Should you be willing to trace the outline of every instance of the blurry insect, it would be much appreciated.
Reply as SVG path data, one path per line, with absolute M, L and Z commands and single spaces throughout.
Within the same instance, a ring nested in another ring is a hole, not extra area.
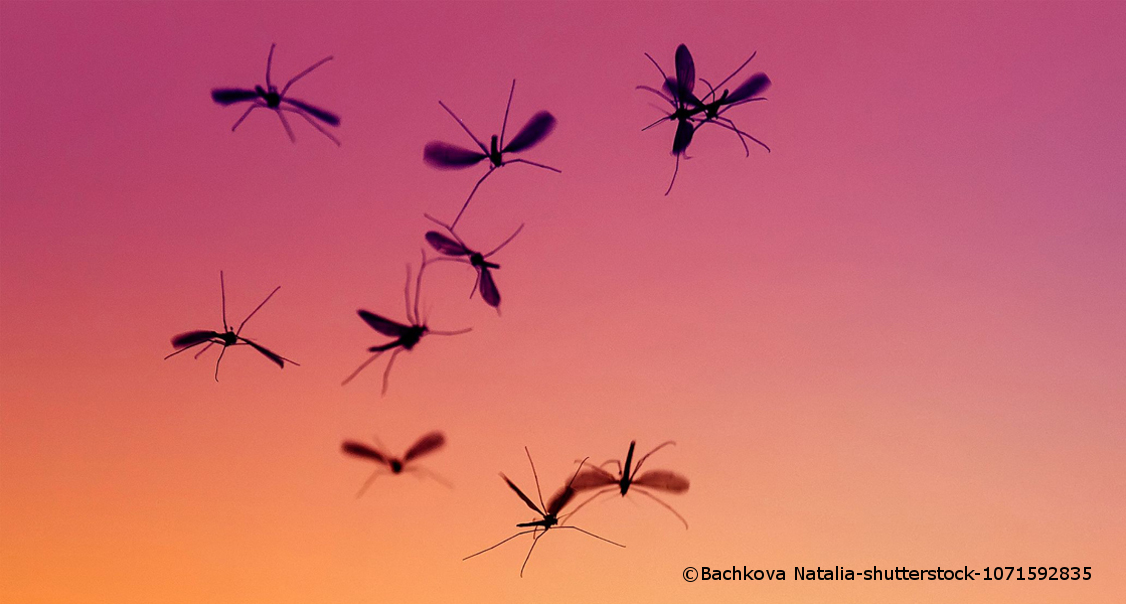
M 694 62 L 686 46 L 681 43 L 675 53 L 676 78 L 668 77 L 658 63 L 646 52 L 646 56 L 656 66 L 663 78 L 662 90 L 658 90 L 647 86 L 636 87 L 658 95 L 672 106 L 673 112 L 642 129 L 647 130 L 664 121 L 677 121 L 677 129 L 674 139 L 672 154 L 677 158 L 673 177 L 665 196 L 670 193 L 678 171 L 680 155 L 685 155 L 696 129 L 706 123 L 713 123 L 736 133 L 749 158 L 749 149 L 745 139 L 750 139 L 770 152 L 770 148 L 761 141 L 738 128 L 730 118 L 723 117 L 724 113 L 736 106 L 766 99 L 758 95 L 772 83 L 764 73 L 755 73 L 733 91 L 724 89 L 722 94 L 717 96 L 717 91 L 744 68 L 758 53 L 753 54 L 730 75 L 716 86 L 712 86 L 707 80 L 700 78 L 709 88 L 709 92 L 701 99 L 694 94 L 696 76 Z
M 445 437 L 441 431 L 433 431 L 419 438 L 406 452 L 402 458 L 395 458 L 367 445 L 358 442 L 347 440 L 342 443 L 342 451 L 353 456 L 374 460 L 380 464 L 358 491 L 356 497 L 359 498 L 368 488 L 385 468 L 393 474 L 399 474 L 403 472 L 416 472 L 429 476 L 448 488 L 449 484 L 424 468 L 417 466 L 406 466 L 410 461 L 433 452 L 445 445 Z
M 496 169 L 512 163 L 523 163 L 560 173 L 556 168 L 522 159 L 503 159 L 504 154 L 519 152 L 535 146 L 552 132 L 556 124 L 556 120 L 552 114 L 546 111 L 537 112 L 507 145 L 504 142 L 507 119 L 516 83 L 514 79 L 510 93 L 500 136 L 492 135 L 490 146 L 486 147 L 468 128 L 461 119 L 441 101 L 438 102 L 468 134 L 481 150 L 475 151 L 440 141 L 432 141 L 424 147 L 424 161 L 434 167 L 440 169 L 461 169 L 473 166 L 484 160 L 489 159 L 489 169 L 477 182 L 450 227 L 454 229 L 479 186 Z
M 295 136 L 284 114 L 286 112 L 293 113 L 301 116 L 319 131 L 339 146 L 340 142 L 312 118 L 322 121 L 331 126 L 339 126 L 341 120 L 337 115 L 302 101 L 284 96 L 289 88 L 298 80 L 333 58 L 331 55 L 315 63 L 289 80 L 280 91 L 272 84 L 270 75 L 273 52 L 276 44 L 272 44 L 267 60 L 266 81 L 266 88 L 256 85 L 253 90 L 236 88 L 217 88 L 212 90 L 211 94 L 214 101 L 224 106 L 246 101 L 252 101 L 251 105 L 232 127 L 232 132 L 245 120 L 252 111 L 258 108 L 267 108 L 275 111 L 291 141 L 296 142 Z
M 520 570 L 521 577 L 537 541 L 544 536 L 549 529 L 572 529 L 619 547 L 626 547 L 575 526 L 560 524 L 559 514 L 575 495 L 575 490 L 572 485 L 583 466 L 582 462 L 569 483 L 554 494 L 546 505 L 544 505 L 536 471 L 530 453 L 526 447 L 524 447 L 535 478 L 540 506 L 536 506 L 515 484 L 502 473 L 499 475 L 529 508 L 541 516 L 539 520 L 516 524 L 518 528 L 531 528 L 518 532 L 496 544 L 464 558 L 463 561 L 487 552 L 521 535 L 533 533 L 533 541 Z
M 631 474 L 631 464 L 636 442 L 631 441 L 624 464 L 617 460 L 610 460 L 601 465 L 605 466 L 612 462 L 618 465 L 617 477 L 599 466 L 588 466 L 587 470 L 579 473 L 572 482 L 572 486 L 576 492 L 607 487 L 580 504 L 571 513 L 572 515 L 584 506 L 603 494 L 618 490 L 624 498 L 631 486 L 636 486 L 635 491 L 654 500 L 674 514 L 688 528 L 686 520 L 670 506 L 645 489 L 651 489 L 665 491 L 671 493 L 682 493 L 688 490 L 689 482 L 687 478 L 668 470 L 652 470 L 638 476 L 641 466 L 648 457 L 665 446 L 675 444 L 673 441 L 664 442 L 639 459 Z
M 165 360 L 201 344 L 207 344 L 204 348 L 198 351 L 195 355 L 196 360 L 213 345 L 217 344 L 221 345 L 222 349 L 216 363 L 214 377 L 217 382 L 219 366 L 227 347 L 238 345 L 248 345 L 262 354 L 282 368 L 286 362 L 299 366 L 296 362 L 281 356 L 250 340 L 240 335 L 245 324 L 281 287 L 276 287 L 240 324 L 237 330 L 232 330 L 227 322 L 225 303 L 225 286 L 223 273 L 221 270 L 221 301 L 223 328 L 223 332 L 200 330 L 185 332 L 174 336 L 171 341 L 176 351 L 166 356 Z
M 403 350 L 411 350 L 427 334 L 448 336 L 464 334 L 473 329 L 469 328 L 455 331 L 440 331 L 429 329 L 419 311 L 420 289 L 424 270 L 428 262 L 423 252 L 422 263 L 417 276 L 413 306 L 413 312 L 410 292 L 411 278 L 411 267 L 407 265 L 407 276 L 405 290 L 406 312 L 409 324 L 402 324 L 385 318 L 369 311 L 361 309 L 357 311 L 361 319 L 378 332 L 395 339 L 388 343 L 370 347 L 369 352 L 375 353 L 343 381 L 341 385 L 346 385 L 371 363 L 388 350 L 393 351 L 383 375 L 382 395 L 386 394 L 389 382 L 389 375 L 396 357 Z
M 468 247 L 454 231 L 451 226 L 447 225 L 428 215 L 425 215 L 428 219 L 445 228 L 453 238 L 448 237 L 437 231 L 428 231 L 425 235 L 426 241 L 437 251 L 443 254 L 449 258 L 436 258 L 430 262 L 435 262 L 445 260 L 467 263 L 477 270 L 477 277 L 470 297 L 480 289 L 482 299 L 489 305 L 497 309 L 499 314 L 500 295 L 492 276 L 491 269 L 500 269 L 500 265 L 487 260 L 514 239 L 521 231 L 524 225 L 520 225 L 515 232 L 500 244 L 490 251 L 485 253 L 475 251 Z

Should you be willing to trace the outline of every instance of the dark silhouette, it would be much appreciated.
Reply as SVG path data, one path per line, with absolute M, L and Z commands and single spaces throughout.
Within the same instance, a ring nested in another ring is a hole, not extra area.
M 385 396 L 388 386 L 390 372 L 396 357 L 403 350 L 412 350 L 425 334 L 452 336 L 469 332 L 472 328 L 454 331 L 439 331 L 430 329 L 421 316 L 419 309 L 420 290 L 423 272 L 428 262 L 424 252 L 422 262 L 417 278 L 413 306 L 413 313 L 410 293 L 411 269 L 407 264 L 407 276 L 405 290 L 406 312 L 409 324 L 402 324 L 385 318 L 369 311 L 361 309 L 357 311 L 359 316 L 371 327 L 380 333 L 396 339 L 388 343 L 370 347 L 369 352 L 375 353 L 343 381 L 341 385 L 346 385 L 367 366 L 388 350 L 394 350 L 384 373 L 381 394 Z
M 632 485 L 636 487 L 635 491 L 654 500 L 674 514 L 688 528 L 688 522 L 670 506 L 644 489 L 652 489 L 681 494 L 689 489 L 689 482 L 687 478 L 668 470 L 652 470 L 638 476 L 641 466 L 648 457 L 661 448 L 675 443 L 671 441 L 664 442 L 639 459 L 631 474 L 631 464 L 636 442 L 631 440 L 624 465 L 618 460 L 609 460 L 601 465 L 618 464 L 618 476 L 613 475 L 599 466 L 589 466 L 588 470 L 578 473 L 572 483 L 575 492 L 596 489 L 603 489 L 577 506 L 571 513 L 571 516 L 584 506 L 603 494 L 618 490 L 624 498 Z
M 473 166 L 486 159 L 490 162 L 488 171 L 478 180 L 449 228 L 454 229 L 479 186 L 496 169 L 512 163 L 523 163 L 560 173 L 556 168 L 522 159 L 503 159 L 504 154 L 520 152 L 536 145 L 551 133 L 557 123 L 553 115 L 546 111 L 537 112 L 508 144 L 504 143 L 506 124 L 516 83 L 514 79 L 510 93 L 500 136 L 492 135 L 490 146 L 486 147 L 468 128 L 461 119 L 440 100 L 439 103 L 469 135 L 481 150 L 475 151 L 440 141 L 432 141 L 424 148 L 424 161 L 434 167 L 440 169 L 460 169 Z
M 262 354 L 283 368 L 285 362 L 300 366 L 296 362 L 283 357 L 240 335 L 245 324 L 281 287 L 276 287 L 240 324 L 237 330 L 232 331 L 227 322 L 225 303 L 225 286 L 223 273 L 221 270 L 221 301 L 223 328 L 223 332 L 200 330 L 185 332 L 174 336 L 171 340 L 172 344 L 176 351 L 166 356 L 165 360 L 201 344 L 208 343 L 205 347 L 195 354 L 196 360 L 213 345 L 217 344 L 221 345 L 222 349 L 216 363 L 214 378 L 217 382 L 219 366 L 227 347 L 238 345 L 248 345 Z
M 469 298 L 480 288 L 482 299 L 490 306 L 496 308 L 499 314 L 500 295 L 492 276 L 491 269 L 500 269 L 500 265 L 487 260 L 514 239 L 521 231 L 524 225 L 520 225 L 515 232 L 500 244 L 490 251 L 485 253 L 475 251 L 468 247 L 454 231 L 451 227 L 426 214 L 426 218 L 445 228 L 453 238 L 448 237 L 437 231 L 428 231 L 425 235 L 426 241 L 437 251 L 449 258 L 435 258 L 432 262 L 446 260 L 467 263 L 477 270 L 477 278 Z
M 575 490 L 572 485 L 582 468 L 584 460 L 569 483 L 554 494 L 546 505 L 544 505 L 536 471 L 529 450 L 525 448 L 535 479 L 540 506 L 536 506 L 515 484 L 501 472 L 500 476 L 528 507 L 541 516 L 539 520 L 516 524 L 518 528 L 532 528 L 518 532 L 496 544 L 464 558 L 464 561 L 489 551 L 521 535 L 533 533 L 533 541 L 520 570 L 521 577 L 532 552 L 537 542 L 550 528 L 573 529 L 608 543 L 624 548 L 625 546 L 596 535 L 578 527 L 559 523 L 567 519 L 560 520 L 558 516 L 562 509 L 574 498 Z
M 678 171 L 680 156 L 685 155 L 696 129 L 706 123 L 712 123 L 736 133 L 748 157 L 750 152 L 745 139 L 750 139 L 770 152 L 770 148 L 760 140 L 739 129 L 731 119 L 722 115 L 732 108 L 743 104 L 766 99 L 757 95 L 769 87 L 771 82 L 765 74 L 760 72 L 751 76 L 733 91 L 725 89 L 718 97 L 716 92 L 747 65 L 757 53 L 753 54 L 730 75 L 716 86 L 712 86 L 707 80 L 700 78 L 710 90 L 702 99 L 695 96 L 694 92 L 696 76 L 694 62 L 686 46 L 681 43 L 675 53 L 676 78 L 668 77 L 658 63 L 646 52 L 646 57 L 656 66 L 663 78 L 661 91 L 644 85 L 636 87 L 658 95 L 672 106 L 673 111 L 642 130 L 647 130 L 664 121 L 677 121 L 677 128 L 671 153 L 677 158 L 673 176 L 665 195 L 670 193 Z
M 445 481 L 423 468 L 416 466 L 406 466 L 408 462 L 441 448 L 445 443 L 445 438 L 443 433 L 439 431 L 433 431 L 419 438 L 406 452 L 402 458 L 395 458 L 367 445 L 353 441 L 347 440 L 342 443 L 342 451 L 353 456 L 374 460 L 380 464 L 358 491 L 356 497 L 360 498 L 385 467 L 393 474 L 399 474 L 403 472 L 416 472 L 429 476 L 445 486 L 450 486 Z
M 286 97 L 286 93 L 292 84 L 326 62 L 333 60 L 332 56 L 322 59 L 290 79 L 280 91 L 272 84 L 270 75 L 273 52 L 276 44 L 272 44 L 267 60 L 266 81 L 266 88 L 256 85 L 254 89 L 226 88 L 217 88 L 212 90 L 211 94 L 214 101 L 224 106 L 246 101 L 252 101 L 251 105 L 232 127 L 232 132 L 243 122 L 254 109 L 261 108 L 271 109 L 275 111 L 292 142 L 296 142 L 295 136 L 283 112 L 293 113 L 301 116 L 319 131 L 339 146 L 341 142 L 311 118 L 315 118 L 332 126 L 340 126 L 340 117 L 330 112 L 299 100 Z

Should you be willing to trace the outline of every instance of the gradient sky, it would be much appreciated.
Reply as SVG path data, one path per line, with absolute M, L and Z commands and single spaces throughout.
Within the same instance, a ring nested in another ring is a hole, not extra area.
M 401 4 L 3 2 L 0 38 L 0 600 L 21 603 L 370 602 L 1114 602 L 1126 589 L 1126 406 L 1126 66 L 1125 3 Z M 562 175 L 515 165 L 489 177 L 458 227 L 470 243 L 486 249 L 525 222 L 524 232 L 498 255 L 503 317 L 468 295 L 474 273 L 447 262 L 428 268 L 422 297 L 432 328 L 475 328 L 464 336 L 428 339 L 397 361 L 387 397 L 379 398 L 380 363 L 343 388 L 339 383 L 382 338 L 354 315 L 362 307 L 401 321 L 405 265 L 418 262 L 426 211 L 451 219 L 481 171 L 438 172 L 420 161 L 426 141 L 470 142 L 436 102 L 443 99 L 483 138 L 498 131 L 513 77 L 512 129 L 543 108 L 560 120 L 554 134 L 524 157 L 561 168 Z M 533 517 L 496 474 L 534 489 L 522 446 L 530 447 L 546 492 L 563 484 L 578 458 L 620 458 L 633 438 L 642 452 L 669 438 L 678 442 L 646 462 L 690 477 L 691 491 L 668 498 L 692 527 L 640 496 L 591 504 L 574 523 L 628 546 L 622 550 L 566 530 L 545 536 L 520 580 L 527 537 L 467 562 L 460 559 L 507 536 Z M 671 123 L 639 132 L 660 115 L 635 85 L 661 82 L 645 51 L 668 69 L 678 43 L 690 46 L 700 76 L 719 81 L 756 50 L 750 69 L 770 75 L 769 100 L 732 110 L 736 123 L 772 147 L 745 155 L 732 132 L 700 129 L 670 197 L 662 197 L 673 168 Z M 291 94 L 341 114 L 340 149 L 298 119 L 291 145 L 274 115 L 257 111 L 233 134 L 239 111 L 210 102 L 211 87 L 259 85 L 271 41 L 277 81 L 330 54 L 334 59 L 295 85 Z M 802 583 L 793 581 L 793 566 L 1092 566 L 1087 582 Z M 163 359 L 176 332 L 219 327 L 218 271 L 226 273 L 228 312 L 239 321 L 276 285 L 283 287 L 243 332 L 302 365 L 282 370 L 245 348 L 225 355 L 220 384 L 211 379 L 214 357 Z M 379 438 L 396 452 L 432 428 L 446 431 L 449 445 L 423 463 L 455 485 L 383 476 L 361 500 L 353 498 L 369 467 L 339 453 L 340 440 Z M 786 568 L 785 583 L 684 583 L 684 566 Z

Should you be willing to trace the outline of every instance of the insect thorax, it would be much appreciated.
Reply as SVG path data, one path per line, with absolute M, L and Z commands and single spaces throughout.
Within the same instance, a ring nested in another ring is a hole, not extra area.
M 390 468 L 393 473 L 397 474 L 401 472 L 403 468 L 403 464 L 400 460 L 396 459 L 392 459 L 390 462 Z

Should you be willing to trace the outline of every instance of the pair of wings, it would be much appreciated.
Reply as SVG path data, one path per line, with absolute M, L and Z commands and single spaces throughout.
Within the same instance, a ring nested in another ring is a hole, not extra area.
M 632 479 L 630 485 L 649 488 L 676 493 L 688 491 L 689 483 L 687 478 L 668 470 L 652 470 L 644 473 Z M 599 467 L 591 467 L 580 472 L 571 483 L 572 490 L 579 491 L 620 485 L 620 478 Z
M 401 461 L 405 463 L 441 448 L 445 443 L 445 438 L 443 433 L 439 431 L 433 431 L 421 437 L 406 451 Z M 353 441 L 344 441 L 342 448 L 343 452 L 356 456 L 371 459 L 389 466 L 392 458 L 370 446 Z
M 255 90 L 231 88 L 218 88 L 212 90 L 211 94 L 214 101 L 225 106 L 235 103 L 252 100 L 260 98 L 259 93 Z M 281 102 L 289 104 L 311 115 L 332 126 L 339 126 L 341 121 L 340 117 L 328 111 L 296 99 L 286 98 L 280 98 Z
M 515 485 L 508 477 L 501 473 L 500 475 L 511 489 L 518 495 L 529 508 L 544 517 L 557 515 L 571 500 L 574 496 L 576 492 L 572 485 L 567 485 L 558 490 L 549 500 L 546 505 L 546 510 L 542 510 Z
M 472 255 L 474 251 L 469 249 L 463 244 L 436 231 L 428 231 L 425 236 L 426 241 L 437 251 L 448 256 L 459 257 Z M 486 267 L 478 267 L 479 287 L 482 298 L 486 303 L 495 308 L 499 306 L 500 300 L 500 295 L 490 270 Z
M 179 350 L 188 348 L 208 342 L 213 342 L 222 343 L 221 334 L 215 331 L 203 330 L 196 330 L 179 334 L 173 337 L 171 341 L 173 347 Z M 235 336 L 240 340 L 246 343 L 282 368 L 284 368 L 285 359 L 279 355 L 246 338 L 239 336 Z
M 459 169 L 472 166 L 489 157 L 486 152 L 467 149 L 440 141 L 432 141 L 424 147 L 424 161 L 434 167 L 441 169 Z M 552 114 L 546 111 L 540 111 L 534 115 L 509 143 L 499 150 L 501 154 L 523 151 L 539 143 L 552 132 L 556 124 L 556 120 Z
M 404 335 L 414 327 L 410 325 L 406 325 L 387 319 L 366 310 L 360 309 L 357 312 L 361 319 L 371 327 L 380 333 L 387 336 L 397 338 Z

